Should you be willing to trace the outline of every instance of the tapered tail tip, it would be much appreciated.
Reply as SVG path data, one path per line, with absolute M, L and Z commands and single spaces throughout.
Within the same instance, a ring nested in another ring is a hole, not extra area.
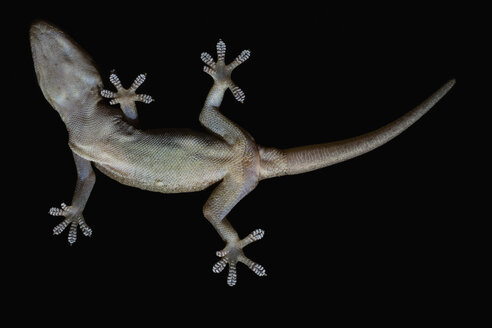
M 448 90 L 452 88 L 455 84 L 456 83 L 456 79 L 452 78 L 454 79 L 449 80 L 446 84 L 446 86 Z
M 433 104 L 442 98 L 455 84 L 456 83 L 456 79 L 451 79 L 438 90 L 436 92 L 431 98 L 435 98 L 435 100 Z

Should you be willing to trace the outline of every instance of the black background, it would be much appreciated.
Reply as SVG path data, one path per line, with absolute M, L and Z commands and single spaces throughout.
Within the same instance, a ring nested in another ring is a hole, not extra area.
M 474 94 L 480 94 L 475 77 L 483 73 L 483 34 L 486 24 L 479 8 L 435 7 L 427 5 L 369 6 L 312 6 L 295 4 L 277 6 L 191 5 L 181 9 L 136 3 L 123 9 L 123 4 L 91 6 L 86 3 L 68 7 L 43 5 L 15 10 L 15 25 L 9 26 L 15 58 L 9 81 L 15 80 L 15 111 L 8 112 L 22 137 L 7 141 L 15 183 L 6 199 L 6 207 L 14 210 L 6 219 L 16 227 L 6 229 L 5 258 L 8 283 L 14 290 L 10 303 L 15 309 L 49 302 L 52 309 L 41 316 L 71 311 L 80 321 L 104 312 L 104 319 L 118 318 L 144 325 L 145 319 L 165 322 L 185 309 L 184 321 L 219 322 L 222 313 L 238 314 L 237 322 L 253 321 L 264 313 L 275 319 L 285 318 L 320 323 L 345 322 L 402 323 L 439 322 L 443 319 L 469 320 L 461 305 L 469 289 L 469 240 L 475 239 L 470 209 L 461 203 L 471 190 L 462 184 L 470 178 L 463 165 L 469 161 L 468 130 L 480 107 L 473 105 Z M 260 145 L 285 148 L 352 137 L 376 129 L 412 109 L 451 78 L 458 80 L 454 88 L 426 115 L 402 135 L 373 152 L 329 168 L 301 175 L 265 180 L 233 209 L 228 218 L 242 237 L 259 227 L 266 231 L 264 239 L 245 248 L 246 255 L 266 268 L 268 276 L 261 279 L 240 264 L 237 287 L 226 286 L 226 273 L 212 274 L 215 254 L 224 244 L 200 211 L 212 189 L 196 193 L 164 195 L 123 186 L 96 171 L 97 181 L 83 215 L 94 232 L 90 239 L 81 235 L 71 248 L 64 234 L 52 237 L 52 228 L 61 221 L 47 214 L 49 208 L 71 200 L 76 176 L 65 127 L 56 112 L 47 104 L 36 82 L 29 48 L 28 31 L 30 22 L 38 17 L 56 23 L 92 55 L 109 89 L 108 73 L 114 68 L 126 86 L 141 72 L 149 73 L 139 92 L 151 94 L 157 101 L 149 105 L 138 104 L 143 128 L 170 127 L 202 129 L 197 118 L 212 81 L 202 70 L 201 51 L 213 53 L 219 37 L 227 43 L 226 59 L 231 60 L 244 49 L 251 49 L 252 57 L 232 74 L 235 82 L 246 92 L 246 102 L 239 105 L 228 92 L 221 107 L 223 113 L 251 133 Z M 195 313 L 209 307 L 208 316 Z

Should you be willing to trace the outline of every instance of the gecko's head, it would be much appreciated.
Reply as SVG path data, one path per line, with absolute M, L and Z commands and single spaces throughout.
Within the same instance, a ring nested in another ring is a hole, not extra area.
M 30 38 L 31 48 L 37 80 L 46 99 L 63 117 L 70 112 L 95 101 L 99 100 L 99 93 L 102 88 L 102 82 L 99 74 L 89 55 L 75 42 L 67 35 L 53 24 L 40 20 L 32 22 L 30 29 Z

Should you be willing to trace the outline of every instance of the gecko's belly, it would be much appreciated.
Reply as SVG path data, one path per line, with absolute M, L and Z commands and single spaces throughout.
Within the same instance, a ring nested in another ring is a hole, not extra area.
M 113 141 L 114 147 L 110 150 L 105 148 L 100 160 L 94 161 L 98 169 L 115 180 L 123 184 L 147 190 L 165 193 L 172 193 L 189 192 L 202 190 L 222 179 L 227 172 L 227 165 L 231 159 L 231 153 L 226 144 L 212 137 L 188 133 L 179 135 L 172 130 L 166 134 L 157 136 L 153 135 L 141 135 L 137 138 L 119 145 Z
M 150 191 L 165 193 L 175 193 L 199 191 L 204 189 L 222 179 L 226 173 L 221 170 L 212 170 L 198 166 L 193 171 L 185 169 L 177 170 L 174 168 L 162 167 L 157 170 L 143 169 L 136 168 L 124 170 L 121 167 L 117 168 L 99 163 L 95 163 L 96 167 L 103 173 L 115 180 L 126 185 Z

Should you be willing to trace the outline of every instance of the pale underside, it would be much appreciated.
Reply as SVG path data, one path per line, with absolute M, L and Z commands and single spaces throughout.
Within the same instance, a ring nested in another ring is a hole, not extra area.
M 68 240 L 72 245 L 76 240 L 78 226 L 87 237 L 93 233 L 86 223 L 82 213 L 95 182 L 92 164 L 110 177 L 126 185 L 164 193 L 199 191 L 213 184 L 218 183 L 203 207 L 203 214 L 226 243 L 225 249 L 216 253 L 222 259 L 213 266 L 213 272 L 221 272 L 228 264 L 229 268 L 227 283 L 232 286 L 237 282 L 236 264 L 241 261 L 261 277 L 266 275 L 265 269 L 245 256 L 243 250 L 245 246 L 262 238 L 264 234 L 263 230 L 257 229 L 241 240 L 226 217 L 238 202 L 256 187 L 259 181 L 263 179 L 291 174 L 297 174 L 322 168 L 363 154 L 384 144 L 398 135 L 418 120 L 446 94 L 454 84 L 454 80 L 448 82 L 418 106 L 400 118 L 375 131 L 350 139 L 334 142 L 287 149 L 268 148 L 257 145 L 247 132 L 225 117 L 219 110 L 225 92 L 229 89 L 237 100 L 241 102 L 245 100 L 244 92 L 231 81 L 231 72 L 250 57 L 250 50 L 245 50 L 229 64 L 225 64 L 225 42 L 217 42 L 217 60 L 207 53 L 202 53 L 201 58 L 206 65 L 203 70 L 213 78 L 214 82 L 198 118 L 207 132 L 201 133 L 189 130 L 168 129 L 145 131 L 139 129 L 135 101 L 150 103 L 154 99 L 148 95 L 136 94 L 136 90 L 145 79 L 145 74 L 140 74 L 129 89 L 125 89 L 115 74 L 110 75 L 110 80 L 118 91 L 103 90 L 102 80 L 90 56 L 68 36 L 54 25 L 43 21 L 37 21 L 32 24 L 30 33 L 31 47 L 37 79 L 43 94 L 65 123 L 69 134 L 69 145 L 73 152 L 78 177 L 71 205 L 62 204 L 61 208 L 51 208 L 49 214 L 66 217 L 64 221 L 54 228 L 54 233 L 59 234 L 70 225 Z M 110 104 L 119 104 L 121 109 L 110 107 L 104 98 L 110 98 Z

